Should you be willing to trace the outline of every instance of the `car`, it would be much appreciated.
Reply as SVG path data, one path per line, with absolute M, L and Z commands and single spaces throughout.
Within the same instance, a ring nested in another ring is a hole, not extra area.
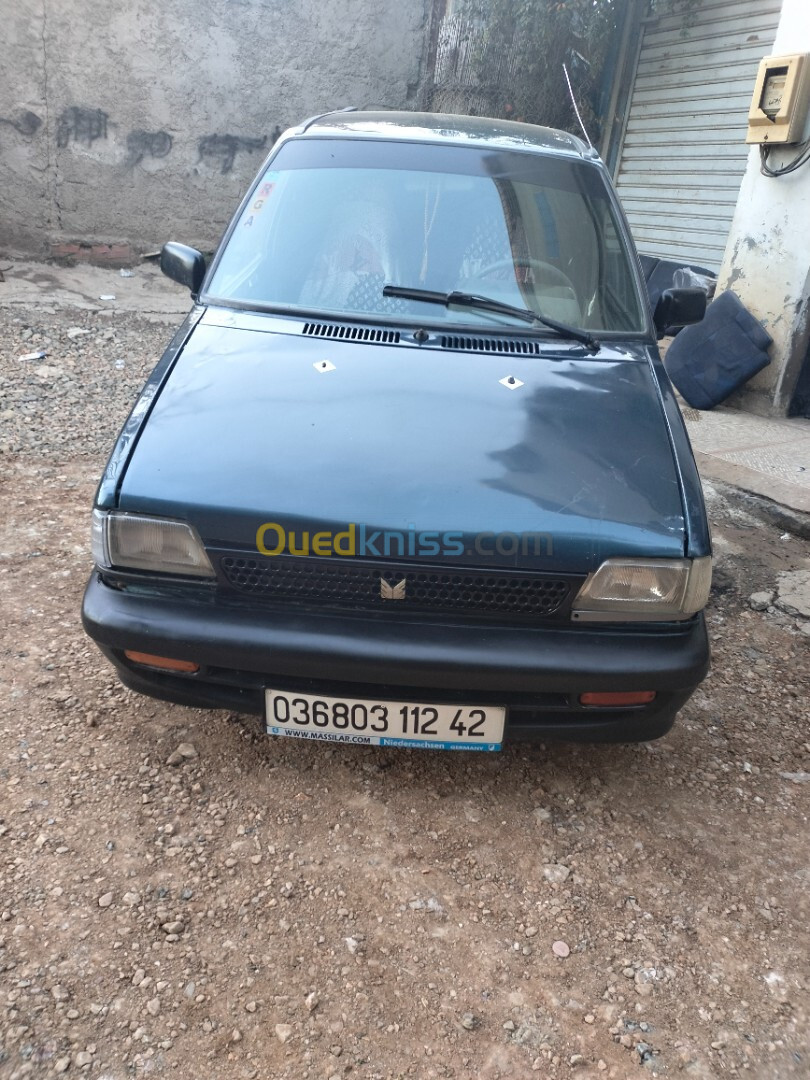
M 185 244 L 167 243 L 160 254 L 163 272 L 190 289 L 194 305 L 149 378 L 122 430 L 100 481 L 93 511 L 93 568 L 83 600 L 83 624 L 128 688 L 178 704 L 260 715 L 269 734 L 350 744 L 495 751 L 511 740 L 640 741 L 661 737 L 709 670 L 709 650 L 703 613 L 712 579 L 710 534 L 694 457 L 656 342 L 664 328 L 698 321 L 706 308 L 701 289 L 666 289 L 651 313 L 633 243 L 606 168 L 593 149 L 566 132 L 495 119 L 407 112 L 340 110 L 304 121 L 277 140 L 210 260 Z

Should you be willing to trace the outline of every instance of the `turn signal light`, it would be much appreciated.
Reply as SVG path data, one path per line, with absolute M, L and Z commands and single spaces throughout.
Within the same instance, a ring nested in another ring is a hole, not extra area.
M 595 707 L 611 707 L 634 706 L 648 704 L 656 698 L 656 691 L 636 691 L 634 692 L 589 692 L 581 694 L 579 700 L 581 705 Z
M 200 664 L 194 662 L 170 658 L 129 650 L 125 650 L 124 655 L 130 660 L 139 664 L 171 671 L 187 673 L 194 673 L 199 671 Z

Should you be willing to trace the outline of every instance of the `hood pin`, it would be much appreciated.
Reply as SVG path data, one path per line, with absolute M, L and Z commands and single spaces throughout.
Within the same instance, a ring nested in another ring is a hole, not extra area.
M 313 367 L 319 372 L 323 373 L 335 370 L 335 365 L 326 359 L 313 364 Z
M 508 389 L 514 390 L 524 385 L 523 381 L 519 380 L 515 376 L 509 375 L 498 381 L 503 385 Z

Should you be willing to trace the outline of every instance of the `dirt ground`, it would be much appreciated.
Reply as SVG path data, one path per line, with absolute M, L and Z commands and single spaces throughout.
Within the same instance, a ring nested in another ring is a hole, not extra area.
M 810 784 L 809 639 L 796 616 L 749 607 L 751 593 L 773 589 L 779 571 L 810 568 L 810 543 L 759 522 L 736 497 L 708 489 L 718 563 L 709 620 L 714 653 L 712 673 L 665 740 L 638 746 L 514 746 L 492 755 L 359 749 L 268 738 L 253 719 L 162 704 L 125 691 L 79 625 L 79 606 L 89 566 L 88 529 L 93 490 L 115 432 L 169 331 L 125 313 L 110 317 L 92 308 L 3 306 L 0 298 L 0 604 L 0 910 L 0 1078 L 69 1076 L 111 1080 L 154 1075 L 184 1078 L 469 1078 L 810 1077 Z M 192 744 L 179 765 L 166 764 L 181 744 Z M 18 359 L 38 348 L 48 353 L 38 361 Z

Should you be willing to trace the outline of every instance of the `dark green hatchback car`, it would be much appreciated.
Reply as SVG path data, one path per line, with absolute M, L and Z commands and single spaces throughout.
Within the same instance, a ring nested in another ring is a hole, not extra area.
M 692 290 L 669 290 L 651 313 L 631 238 L 606 170 L 592 149 L 564 132 L 483 118 L 342 111 L 305 122 L 279 139 L 235 215 L 210 266 L 190 247 L 166 244 L 162 269 L 191 289 L 194 306 L 150 377 L 118 439 L 98 490 L 93 516 L 94 566 L 84 599 L 83 623 L 129 687 L 173 702 L 262 714 L 271 734 L 365 744 L 496 750 L 511 737 L 642 741 L 662 735 L 707 671 L 709 656 L 703 616 L 711 579 L 710 539 L 698 475 L 678 407 L 657 350 L 658 329 L 700 319 L 706 298 Z

